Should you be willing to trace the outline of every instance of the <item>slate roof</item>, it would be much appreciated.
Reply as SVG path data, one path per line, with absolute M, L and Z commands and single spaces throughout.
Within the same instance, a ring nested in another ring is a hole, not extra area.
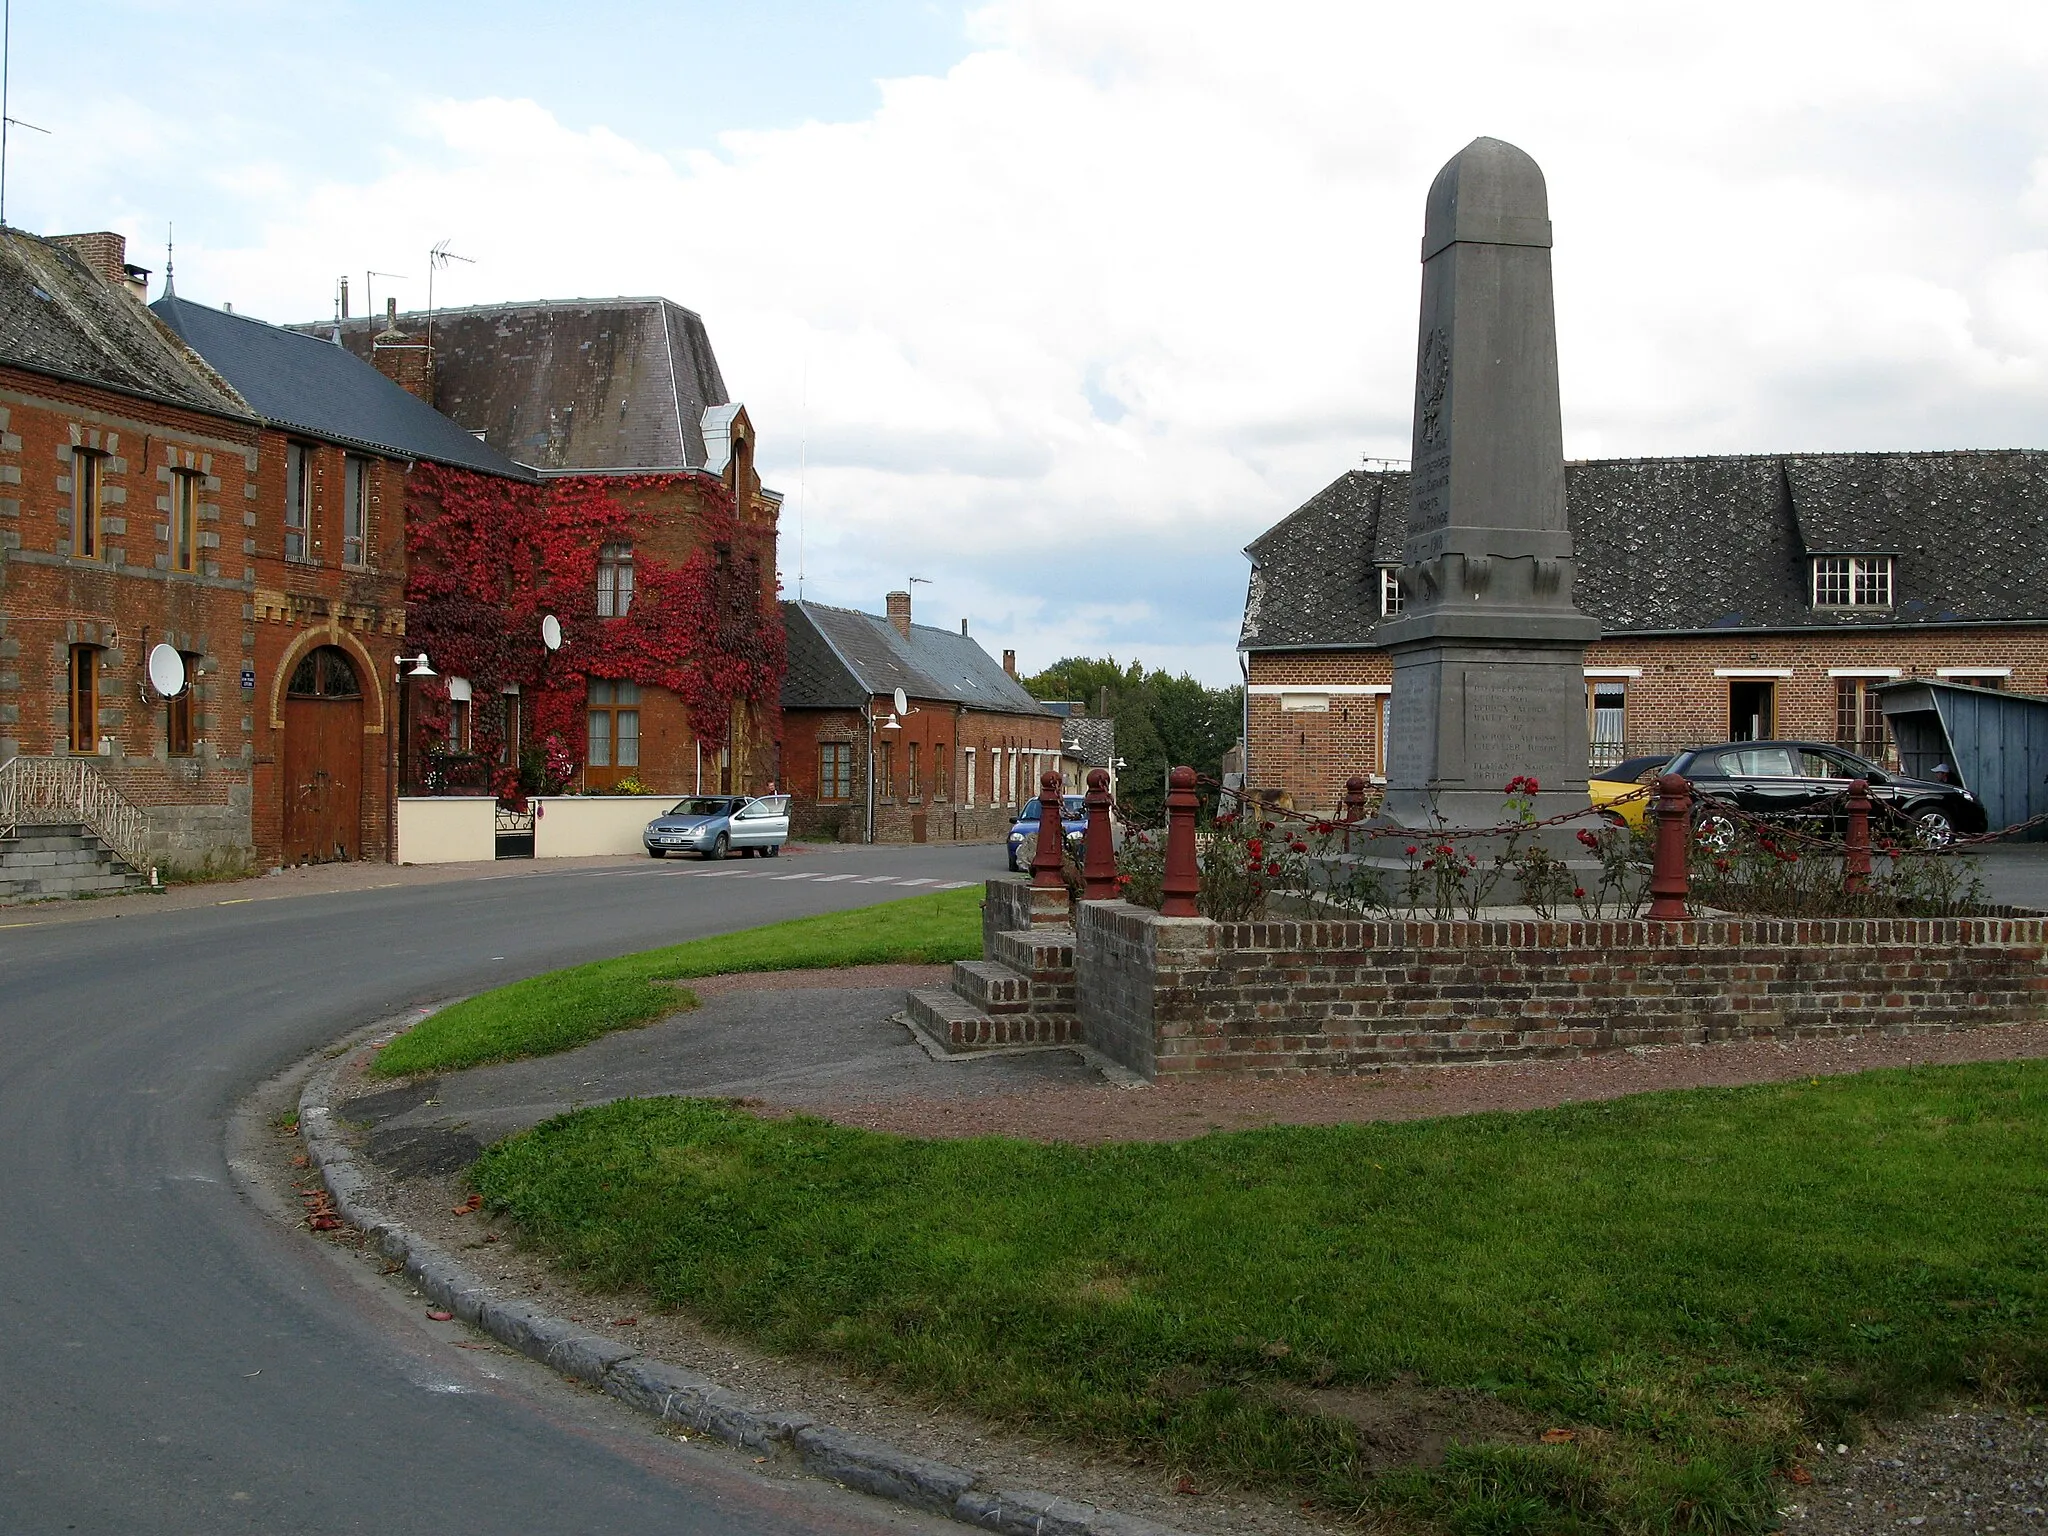
M 149 308 L 234 386 L 254 410 L 272 425 L 345 446 L 393 457 L 423 460 L 529 480 L 532 474 L 505 457 L 341 347 L 301 332 L 209 307 L 167 293 Z
M 106 282 L 66 249 L 21 231 L 0 227 L 0 363 L 218 416 L 253 420 L 251 409 L 199 357 L 130 295 Z
M 1062 727 L 1062 749 L 1073 754 L 1087 767 L 1108 767 L 1115 754 L 1115 719 L 1108 717 L 1069 717 Z
M 1739 456 L 1586 461 L 1566 465 L 1567 506 L 1574 537 L 1577 603 L 1610 635 L 2048 620 L 2048 451 Z M 1407 471 L 1349 471 L 1245 548 L 1253 564 L 1240 643 L 1243 650 L 1370 646 L 1380 618 L 1377 567 L 1401 563 L 1408 507 Z M 1816 610 L 1810 603 L 1809 556 L 1875 552 L 1894 556 L 1894 603 L 1890 609 Z
M 545 471 L 697 469 L 708 465 L 702 422 L 706 409 L 731 403 L 701 316 L 661 297 L 496 304 L 436 311 L 432 322 L 436 407 L 512 459 Z M 379 314 L 340 323 L 344 348 L 367 360 L 387 318 Z M 427 338 L 426 314 L 401 313 L 398 327 L 414 342 Z M 330 335 L 336 327 L 330 322 L 297 327 L 312 334 Z
M 781 699 L 783 708 L 857 707 L 900 686 L 912 698 L 962 705 L 986 711 L 1039 715 L 1045 712 L 1037 701 L 970 637 L 945 629 L 913 624 L 906 640 L 885 617 L 806 601 L 787 601 L 782 604 L 788 643 L 787 666 Z

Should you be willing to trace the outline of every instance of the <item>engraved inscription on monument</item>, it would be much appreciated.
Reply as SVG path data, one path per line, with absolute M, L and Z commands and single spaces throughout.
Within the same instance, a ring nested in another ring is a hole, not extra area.
M 1528 771 L 1530 764 L 1570 760 L 1583 754 L 1583 722 L 1573 710 L 1559 708 L 1555 690 L 1541 685 L 1528 667 L 1512 667 L 1484 670 L 1467 666 L 1463 681 L 1468 777 L 1476 788 L 1490 788 Z

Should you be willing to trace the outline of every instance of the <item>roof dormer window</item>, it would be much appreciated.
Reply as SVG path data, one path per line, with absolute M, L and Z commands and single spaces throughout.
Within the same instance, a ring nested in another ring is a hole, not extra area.
M 1816 608 L 1888 607 L 1892 606 L 1893 558 L 1881 555 L 1830 555 L 1813 559 L 1812 602 Z
M 1398 569 L 1393 567 L 1381 567 L 1380 572 L 1380 612 L 1382 617 L 1391 617 L 1400 614 L 1403 608 L 1403 598 Z

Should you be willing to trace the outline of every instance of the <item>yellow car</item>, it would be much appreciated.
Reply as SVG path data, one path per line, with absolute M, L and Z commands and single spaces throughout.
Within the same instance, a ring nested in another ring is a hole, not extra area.
M 1630 758 L 1610 767 L 1595 770 L 1589 777 L 1588 790 L 1592 805 L 1606 820 L 1638 830 L 1646 829 L 1651 796 L 1648 791 L 1673 758 L 1669 755 Z

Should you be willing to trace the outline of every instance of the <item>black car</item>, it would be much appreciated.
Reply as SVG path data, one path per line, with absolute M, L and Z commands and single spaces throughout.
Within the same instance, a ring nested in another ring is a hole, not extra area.
M 1873 836 L 1909 834 L 1920 847 L 1945 847 L 1959 835 L 1973 835 L 1987 830 L 1986 812 L 1973 795 L 1952 785 L 1904 777 L 1839 746 L 1801 741 L 1773 740 L 1723 743 L 1679 754 L 1667 769 L 1691 782 L 1696 797 L 1695 824 L 1702 842 L 1718 852 L 1733 843 L 1736 827 L 1730 818 L 1715 815 L 1713 802 L 1719 801 L 1755 815 L 1826 823 L 1829 831 L 1839 834 L 1846 820 L 1840 799 L 1852 779 L 1866 779 L 1873 802 Z

